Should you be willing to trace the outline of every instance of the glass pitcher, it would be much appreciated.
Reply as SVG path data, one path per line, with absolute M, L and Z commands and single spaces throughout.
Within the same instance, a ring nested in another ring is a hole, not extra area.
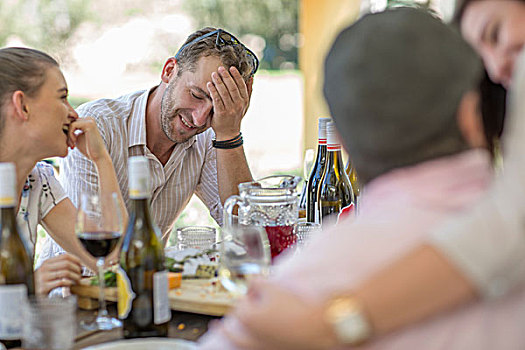
M 287 175 L 278 175 L 276 176 L 269 176 L 254 182 L 248 182 L 239 184 L 239 195 L 232 196 L 225 202 L 224 213 L 225 229 L 233 225 L 233 210 L 236 205 L 238 206 L 238 225 L 252 225 L 264 227 L 270 244 L 272 260 L 283 251 L 290 246 L 296 243 L 297 240 L 294 229 L 298 219 L 298 205 L 299 199 L 296 190 L 300 177 Z

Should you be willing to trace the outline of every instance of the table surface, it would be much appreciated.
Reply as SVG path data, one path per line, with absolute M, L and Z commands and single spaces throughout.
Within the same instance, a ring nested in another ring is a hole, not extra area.
M 182 312 L 176 311 L 172 311 L 172 318 L 169 325 L 168 337 L 173 338 L 179 338 L 192 341 L 197 341 L 208 329 L 208 324 L 211 320 L 218 319 L 218 317 Z M 81 328 L 80 324 L 83 320 L 88 322 L 92 320 L 96 317 L 96 310 L 89 311 L 77 309 L 77 332 L 73 349 L 82 349 L 86 347 L 98 344 L 123 339 L 122 328 L 118 328 L 110 331 L 86 331 Z M 108 304 L 108 311 L 112 316 L 116 316 L 116 304 Z

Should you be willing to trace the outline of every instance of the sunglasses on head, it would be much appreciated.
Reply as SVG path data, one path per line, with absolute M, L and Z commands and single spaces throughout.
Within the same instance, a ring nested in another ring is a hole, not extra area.
M 252 60 L 253 68 L 250 74 L 252 77 L 258 69 L 259 61 L 253 51 L 252 51 L 243 44 L 234 36 L 226 31 L 222 29 L 218 29 L 208 33 L 196 38 L 190 42 L 182 46 L 174 56 L 177 59 L 182 50 L 189 46 L 198 42 L 206 38 L 211 36 L 216 35 L 216 41 L 215 43 L 216 47 L 220 47 L 228 45 L 235 46 L 240 44 L 247 54 Z

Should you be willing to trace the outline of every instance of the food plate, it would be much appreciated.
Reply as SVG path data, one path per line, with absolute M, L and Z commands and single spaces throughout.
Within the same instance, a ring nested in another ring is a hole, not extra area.
M 196 343 L 190 341 L 179 339 L 153 338 L 144 338 L 142 339 L 135 339 L 123 340 L 101 344 L 84 348 L 86 350 L 141 350 L 145 349 L 164 350 L 193 350 L 197 349 Z

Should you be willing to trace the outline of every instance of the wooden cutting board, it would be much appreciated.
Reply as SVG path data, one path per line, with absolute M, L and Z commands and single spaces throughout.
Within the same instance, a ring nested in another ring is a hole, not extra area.
M 170 305 L 173 310 L 183 311 L 196 313 L 215 316 L 224 316 L 234 304 L 235 298 L 230 292 L 226 291 L 218 281 L 214 283 L 209 279 L 183 279 L 180 288 L 170 290 L 169 295 Z
M 173 310 L 216 316 L 222 316 L 233 306 L 235 298 L 232 294 L 222 288 L 219 282 L 214 283 L 209 279 L 183 279 L 180 288 L 170 290 L 168 294 L 171 308 Z M 81 280 L 80 284 L 71 287 L 71 292 L 79 297 L 78 300 L 79 307 L 85 309 L 94 309 L 98 307 L 99 287 L 90 285 L 90 279 L 86 278 Z M 105 288 L 105 300 L 110 301 L 117 301 L 118 295 L 116 286 L 109 288 Z

